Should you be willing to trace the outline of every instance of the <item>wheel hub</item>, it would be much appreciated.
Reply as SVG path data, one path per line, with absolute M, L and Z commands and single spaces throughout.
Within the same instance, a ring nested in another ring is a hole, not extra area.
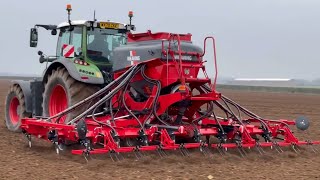
M 49 115 L 51 116 L 55 115 L 64 110 L 67 109 L 68 105 L 67 95 L 65 90 L 63 86 L 59 85 L 57 85 L 53 88 L 49 101 L 49 108 L 48 106 L 49 111 Z M 64 116 L 59 119 L 59 123 L 64 123 L 66 116 Z
M 13 125 L 15 125 L 19 122 L 20 116 L 20 104 L 18 99 L 15 95 L 14 99 L 13 97 L 10 103 L 9 112 L 10 119 Z

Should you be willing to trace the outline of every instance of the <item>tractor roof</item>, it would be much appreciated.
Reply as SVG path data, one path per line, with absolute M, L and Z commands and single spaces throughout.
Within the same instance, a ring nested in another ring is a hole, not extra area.
M 115 28 L 110 27 L 113 29 L 126 29 L 126 24 L 121 23 L 117 22 L 107 21 L 96 20 L 98 21 L 82 20 L 74 20 L 70 22 L 72 23 L 70 24 L 75 25 L 84 25 L 90 27 L 93 22 L 93 24 L 94 27 L 99 27 L 104 26 L 104 28 L 111 28 L 108 26 L 117 25 L 112 27 L 117 27 Z M 60 28 L 69 26 L 69 22 L 63 22 L 56 27 L 59 28 Z

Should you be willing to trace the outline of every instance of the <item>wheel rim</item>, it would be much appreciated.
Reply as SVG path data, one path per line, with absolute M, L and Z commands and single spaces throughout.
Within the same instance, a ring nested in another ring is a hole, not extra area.
M 53 89 L 49 100 L 49 115 L 51 116 L 55 115 L 60 112 L 64 110 L 68 107 L 68 104 L 66 92 L 64 88 L 60 85 L 56 85 Z M 64 123 L 66 116 L 64 116 L 60 118 L 59 123 Z
M 18 124 L 20 117 L 19 109 L 20 105 L 19 101 L 17 97 L 13 97 L 10 103 L 9 112 L 10 119 L 12 124 L 14 125 Z

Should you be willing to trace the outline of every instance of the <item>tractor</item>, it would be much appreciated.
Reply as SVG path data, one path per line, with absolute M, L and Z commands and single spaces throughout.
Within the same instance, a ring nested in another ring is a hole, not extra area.
M 68 21 L 57 25 L 45 25 L 37 24 L 30 30 L 30 47 L 37 47 L 38 39 L 38 28 L 43 28 L 50 31 L 52 35 L 58 35 L 56 56 L 45 56 L 43 52 L 39 51 L 39 63 L 51 63 L 46 68 L 41 79 L 37 79 L 34 81 L 15 81 L 10 88 L 6 101 L 6 114 L 5 116 L 7 128 L 12 131 L 19 131 L 21 122 L 21 118 L 26 117 L 41 116 L 48 117 L 52 116 L 73 105 L 99 90 L 102 87 L 112 81 L 112 72 L 130 64 L 126 59 L 130 54 L 129 50 L 118 48 L 127 44 L 127 34 L 136 29 L 131 23 L 131 19 L 133 15 L 132 11 L 129 12 L 130 24 L 128 25 L 121 23 L 107 21 L 87 20 L 70 21 L 71 6 L 68 5 L 67 9 L 68 13 Z M 66 122 L 70 120 L 84 110 L 80 108 L 75 112 L 71 113 L 60 119 L 61 123 Z M 126 60 L 124 62 L 116 62 L 119 57 Z
M 40 63 L 50 63 L 45 70 L 42 78 L 31 81 L 14 81 L 6 100 L 6 124 L 9 130 L 16 132 L 22 132 L 26 137 L 31 148 L 32 136 L 44 139 L 53 143 L 58 154 L 66 144 L 80 144 L 81 148 L 72 150 L 73 154 L 84 155 L 86 159 L 90 154 L 98 154 L 109 153 L 112 160 L 121 160 L 121 153 L 132 152 L 139 158 L 146 151 L 157 151 L 160 156 L 166 156 L 168 150 L 179 150 L 184 157 L 189 155 L 188 149 L 198 149 L 206 155 L 210 155 L 214 149 L 224 155 L 230 148 L 237 149 L 240 155 L 244 157 L 249 149 L 255 148 L 260 154 L 264 154 L 263 147 L 271 147 L 280 153 L 283 147 L 290 147 L 297 152 L 300 145 L 306 145 L 311 147 L 314 152 L 318 151 L 311 145 L 320 144 L 319 141 L 308 140 L 302 141 L 295 136 L 289 126 L 296 125 L 299 130 L 306 130 L 309 126 L 309 120 L 304 117 L 300 117 L 295 120 L 274 120 L 260 117 L 216 90 L 216 84 L 218 72 L 217 66 L 215 37 L 205 37 L 203 48 L 193 44 L 191 34 L 179 34 L 162 32 L 156 33 L 149 31 L 145 33 L 133 33 L 135 27 L 132 23 L 133 12 L 129 11 L 129 24 L 97 20 L 75 21 L 70 19 L 71 6 L 67 5 L 68 21 L 59 25 L 45 25 L 37 24 L 30 32 L 30 47 L 36 47 L 38 40 L 38 27 L 51 31 L 52 36 L 58 34 L 57 52 L 55 56 L 46 56 L 43 52 L 38 51 Z M 211 80 L 206 71 L 205 58 L 208 40 L 212 42 L 213 54 L 214 76 Z

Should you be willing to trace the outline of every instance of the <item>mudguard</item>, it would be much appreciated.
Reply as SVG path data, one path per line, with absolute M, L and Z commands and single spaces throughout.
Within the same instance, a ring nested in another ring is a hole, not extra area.
M 68 71 L 71 77 L 78 81 L 91 84 L 104 84 L 104 78 L 101 76 L 100 77 L 96 76 L 97 77 L 91 76 L 86 76 L 85 74 L 81 75 L 80 72 L 86 73 L 83 71 L 80 70 L 82 69 L 77 69 L 74 63 L 70 60 L 65 58 L 62 58 L 58 60 L 53 62 L 45 71 L 44 74 L 44 79 L 42 79 L 46 82 L 47 81 L 47 77 L 50 72 L 58 67 L 65 67 Z M 100 71 L 95 73 L 100 73 L 100 75 L 101 75 Z M 87 78 L 82 78 L 84 76 Z
M 12 84 L 15 85 L 15 84 L 20 86 L 23 92 L 25 100 L 26 112 L 31 113 L 33 112 L 32 106 L 32 102 L 31 87 L 31 81 L 21 80 L 16 80 L 12 81 Z

